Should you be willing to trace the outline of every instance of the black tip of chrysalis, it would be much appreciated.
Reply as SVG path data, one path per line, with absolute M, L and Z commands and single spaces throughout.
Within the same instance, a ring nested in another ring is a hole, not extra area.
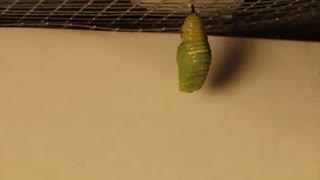
M 191 6 L 191 13 L 195 13 L 195 9 L 193 3 Z

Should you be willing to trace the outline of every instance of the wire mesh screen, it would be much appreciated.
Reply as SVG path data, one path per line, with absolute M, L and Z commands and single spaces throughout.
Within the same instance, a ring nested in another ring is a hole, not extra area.
M 55 28 L 76 28 L 96 30 L 118 31 L 141 32 L 179 32 L 184 19 L 190 12 L 190 1 L 184 0 L 75 0 L 0 0 L 0 26 L 11 27 L 32 27 Z M 319 40 L 320 24 L 320 0 L 199 0 L 193 2 L 196 8 L 196 12 L 202 17 L 206 25 L 207 33 L 213 35 L 282 38 L 314 40 Z

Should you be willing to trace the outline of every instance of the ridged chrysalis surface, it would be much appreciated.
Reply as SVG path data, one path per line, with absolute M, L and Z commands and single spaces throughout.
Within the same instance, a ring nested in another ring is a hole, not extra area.
M 192 12 L 185 20 L 181 30 L 181 39 L 182 41 L 178 48 L 177 53 L 177 59 L 179 75 L 179 91 L 192 93 L 191 92 L 199 90 L 205 82 L 209 69 L 211 62 L 211 52 L 204 26 L 200 17 L 196 13 Z

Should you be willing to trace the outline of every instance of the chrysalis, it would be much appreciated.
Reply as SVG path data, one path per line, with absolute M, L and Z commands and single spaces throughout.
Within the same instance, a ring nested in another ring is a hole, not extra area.
M 186 18 L 181 30 L 181 38 L 182 42 L 179 46 L 177 52 L 177 59 L 179 75 L 179 91 L 192 93 L 191 92 L 199 90 L 205 82 L 209 69 L 211 62 L 211 52 L 204 26 L 200 17 L 195 13 L 194 7 L 192 4 L 192 11 L 190 15 Z

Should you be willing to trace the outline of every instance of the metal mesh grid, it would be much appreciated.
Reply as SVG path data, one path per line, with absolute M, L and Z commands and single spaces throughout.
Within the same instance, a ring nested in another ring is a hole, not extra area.
M 186 1 L 170 0 L 56 0 L 2 0 L 0 3 L 0 26 L 58 28 L 76 28 L 97 30 L 120 31 L 126 31 L 135 32 L 139 31 L 154 32 L 179 32 L 184 19 L 190 12 L 190 1 Z M 310 39 L 314 40 L 319 39 L 320 21 L 320 0 L 211 0 L 199 0 L 194 2 L 197 12 L 203 19 L 206 25 L 207 33 L 213 35 L 266 37 L 298 39 Z

